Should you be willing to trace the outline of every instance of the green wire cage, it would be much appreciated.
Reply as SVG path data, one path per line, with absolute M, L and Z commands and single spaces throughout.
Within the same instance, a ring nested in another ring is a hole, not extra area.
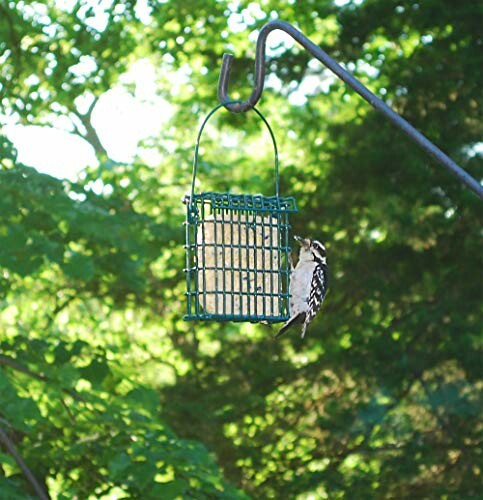
M 195 148 L 191 194 L 183 199 L 186 206 L 186 290 L 187 310 L 184 320 L 243 321 L 272 323 L 286 321 L 289 317 L 289 283 L 290 275 L 289 214 L 298 211 L 293 197 L 279 197 L 278 151 L 274 135 L 266 119 L 257 109 L 253 109 L 266 125 L 273 143 L 275 158 L 275 196 L 264 196 L 260 194 L 241 194 L 209 192 L 195 193 L 195 182 L 197 171 L 200 139 L 206 124 L 213 114 L 225 104 L 220 104 L 209 113 L 203 122 L 198 134 Z

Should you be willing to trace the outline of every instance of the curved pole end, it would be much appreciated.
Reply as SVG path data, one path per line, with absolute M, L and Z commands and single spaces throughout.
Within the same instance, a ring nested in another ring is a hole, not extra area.
M 219 98 L 222 103 L 226 102 L 230 100 L 228 96 L 228 83 L 234 56 L 228 53 L 224 53 L 223 56 L 221 69 L 219 78 L 218 87 L 218 94 Z
M 228 86 L 231 69 L 234 57 L 232 54 L 224 53 L 220 73 L 218 87 L 218 96 L 221 103 L 224 104 L 225 108 L 232 112 L 238 113 L 245 112 L 253 108 L 256 103 L 252 103 L 249 99 L 245 101 L 233 101 L 228 94 Z
M 218 89 L 218 95 L 219 99 L 222 104 L 227 103 L 231 100 L 228 94 L 228 84 L 233 60 L 234 56 L 228 53 L 224 53 L 223 56 L 221 69 L 219 78 Z M 224 105 L 229 110 L 235 112 L 239 112 L 236 108 L 237 104 L 232 103 Z

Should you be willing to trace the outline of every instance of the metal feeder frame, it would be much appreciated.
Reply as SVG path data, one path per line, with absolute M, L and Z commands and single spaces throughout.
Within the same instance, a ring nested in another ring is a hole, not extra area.
M 225 105 L 220 103 L 204 119 L 197 137 L 194 156 L 191 194 L 183 199 L 186 206 L 186 269 L 186 283 L 187 311 L 184 320 L 204 320 L 272 323 L 285 321 L 290 317 L 289 304 L 289 285 L 290 273 L 289 214 L 297 211 L 295 199 L 291 197 L 279 197 L 279 166 L 277 146 L 273 132 L 264 116 L 256 108 L 252 108 L 267 126 L 273 144 L 275 157 L 275 196 L 264 196 L 260 194 L 241 194 L 209 192 L 195 193 L 195 181 L 197 172 L 200 140 L 205 126 L 214 113 Z

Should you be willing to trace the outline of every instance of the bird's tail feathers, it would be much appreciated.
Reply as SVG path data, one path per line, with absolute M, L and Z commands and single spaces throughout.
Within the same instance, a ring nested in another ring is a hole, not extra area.
M 297 315 L 292 317 L 285 323 L 277 334 L 275 338 L 277 339 L 278 338 L 285 333 L 288 329 L 297 324 L 305 320 L 305 313 L 301 313 Z
M 306 321 L 304 321 L 301 332 L 301 338 L 303 339 L 305 337 L 306 331 L 308 324 L 308 322 Z

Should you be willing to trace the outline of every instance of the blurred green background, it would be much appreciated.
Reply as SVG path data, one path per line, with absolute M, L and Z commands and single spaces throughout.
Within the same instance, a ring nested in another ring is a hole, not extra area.
M 217 80 L 224 51 L 236 54 L 229 92 L 235 98 L 246 98 L 251 91 L 256 34 L 265 22 L 277 18 L 293 23 L 475 177 L 483 178 L 481 155 L 481 3 L 467 0 L 252 1 L 18 1 L 0 0 L 0 402 L 0 498 L 35 498 L 35 491 L 6 444 L 13 445 L 40 485 L 53 498 L 199 498 L 395 499 L 406 498 L 468 499 L 481 494 L 481 306 L 482 300 L 481 201 L 296 44 L 274 32 L 269 38 L 266 88 L 258 106 L 273 127 L 280 149 L 282 196 L 295 196 L 300 210 L 292 219 L 294 234 L 311 235 L 326 243 L 333 284 L 323 309 L 302 342 L 295 331 L 274 342 L 275 329 L 255 324 L 184 323 L 183 197 L 189 190 L 194 142 L 201 120 L 217 102 Z M 254 113 L 239 115 L 219 111 L 204 135 L 197 189 L 272 194 L 274 182 L 271 143 Z M 135 121 L 108 148 L 106 130 L 115 129 L 117 117 L 99 108 L 113 90 L 142 103 L 141 79 L 133 77 L 140 61 L 150 68 L 151 95 L 163 103 L 150 117 L 160 123 L 155 133 L 140 133 L 143 124 Z M 13 131 L 34 125 L 64 132 L 32 157 L 66 151 L 65 173 L 79 155 L 64 142 L 73 135 L 88 149 L 90 159 L 78 176 L 49 175 L 25 159 L 33 143 L 13 141 Z M 127 160 L 116 156 L 116 147 L 131 137 L 142 139 Z

